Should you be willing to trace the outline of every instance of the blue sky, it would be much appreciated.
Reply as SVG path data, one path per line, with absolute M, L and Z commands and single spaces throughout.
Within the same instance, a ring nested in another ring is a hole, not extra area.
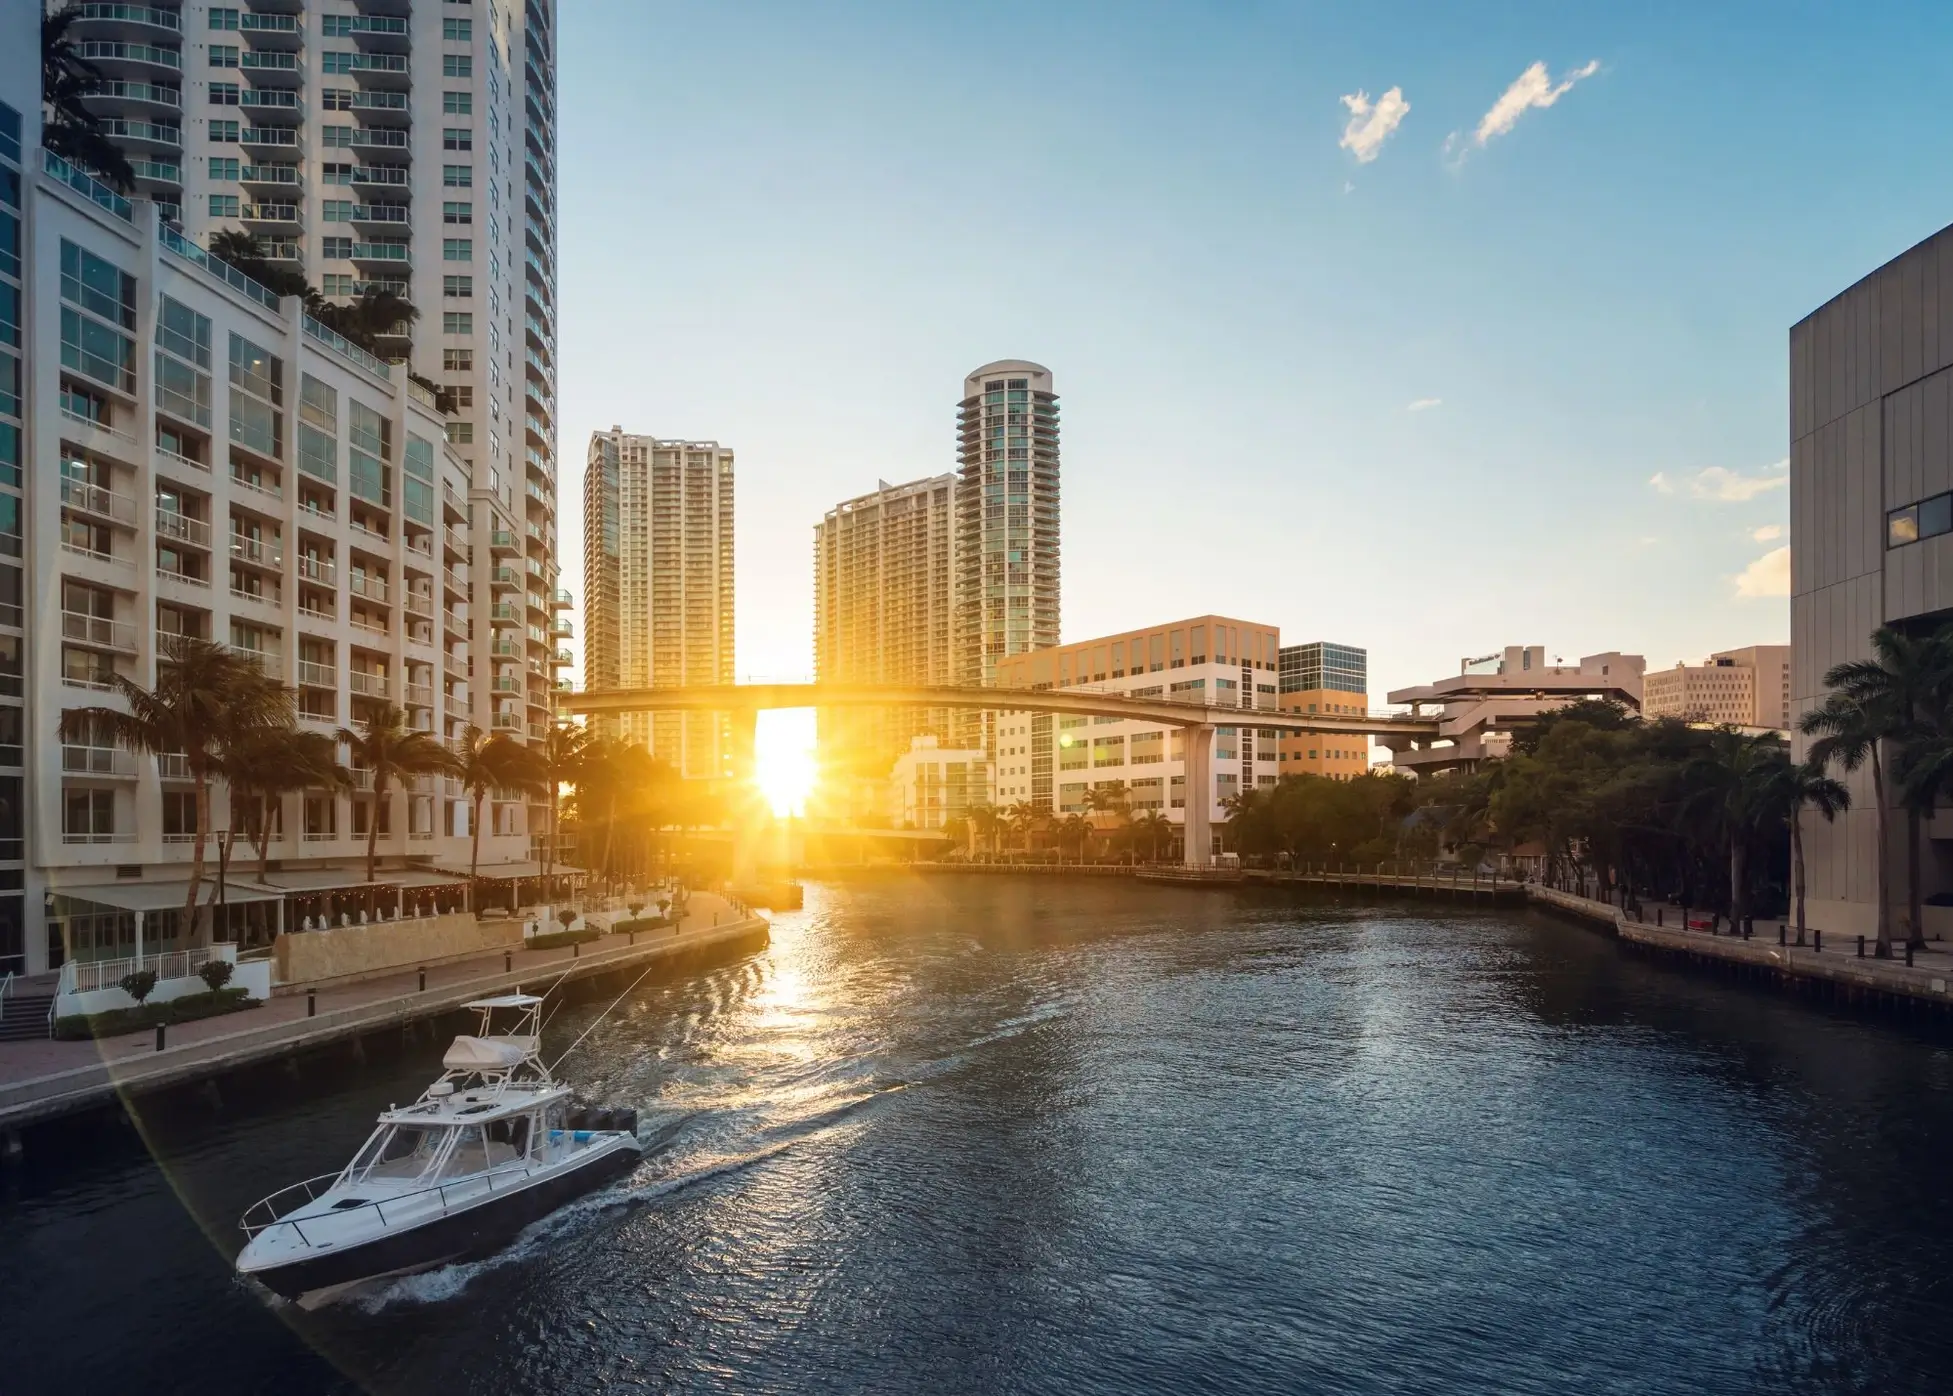
M 811 671 L 811 526 L 839 499 L 950 467 L 961 375 L 991 358 L 1026 356 L 1054 369 L 1063 415 L 1064 634 L 1067 640 L 1208 610 L 1275 622 L 1288 640 L 1331 638 L 1371 650 L 1372 695 L 1454 671 L 1459 656 L 1526 642 L 1569 656 L 1617 647 L 1661 664 L 1789 634 L 1782 587 L 1787 327 L 1821 301 L 1953 218 L 1945 56 L 1953 14 L 1940 7 L 1794 4 L 984 4 L 566 3 L 560 49 L 565 582 L 581 595 L 580 487 L 589 431 L 609 427 L 727 442 L 738 452 L 738 664 L 748 674 Z

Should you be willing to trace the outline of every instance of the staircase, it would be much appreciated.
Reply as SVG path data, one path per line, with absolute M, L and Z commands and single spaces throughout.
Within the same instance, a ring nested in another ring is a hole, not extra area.
M 52 989 L 43 992 L 15 981 L 0 1002 L 0 1042 L 45 1039 L 49 1033 L 49 1016 L 55 995 Z

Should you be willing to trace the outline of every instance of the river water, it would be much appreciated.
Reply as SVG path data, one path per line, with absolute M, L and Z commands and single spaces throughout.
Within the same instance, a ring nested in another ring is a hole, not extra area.
M 308 1314 L 233 1279 L 234 1219 L 259 1194 L 343 1163 L 385 1103 L 411 1098 L 439 1069 L 435 1038 L 176 1097 L 144 1111 L 143 1130 L 88 1122 L 34 1135 L 24 1164 L 0 1175 L 0 1385 L 12 1393 L 316 1391 L 1643 1393 L 1953 1390 L 1953 1233 L 1943 1184 L 1953 1163 L 1953 1054 L 1940 1038 L 1842 1016 L 1633 958 L 1598 933 L 1531 915 L 1112 883 L 973 877 L 810 886 L 806 910 L 778 916 L 770 947 L 689 967 L 635 992 L 564 1068 L 593 1097 L 636 1102 L 663 1142 L 630 1179 L 556 1216 L 495 1260 L 390 1282 Z M 599 1014 L 597 999 L 566 1006 L 547 1033 L 559 1051 Z

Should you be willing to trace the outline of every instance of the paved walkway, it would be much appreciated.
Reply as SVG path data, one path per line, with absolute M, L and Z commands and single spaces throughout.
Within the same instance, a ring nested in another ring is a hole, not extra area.
M 415 969 L 316 991 L 317 1018 L 308 1018 L 306 993 L 279 995 L 256 1008 L 168 1027 L 166 1051 L 155 1051 L 153 1028 L 107 1040 L 0 1042 L 0 1120 L 14 1107 L 105 1084 L 128 1083 L 137 1076 L 173 1079 L 239 1053 L 264 1056 L 266 1047 L 290 1048 L 312 1036 L 343 1036 L 368 1024 L 376 1025 L 483 994 L 509 991 L 513 979 L 535 992 L 569 969 L 590 971 L 612 960 L 638 961 L 648 951 L 713 939 L 715 933 L 756 919 L 714 894 L 693 892 L 681 926 L 636 934 L 634 943 L 621 934 L 604 936 L 576 947 L 513 951 L 513 973 L 505 971 L 502 951 L 429 967 L 424 995 Z

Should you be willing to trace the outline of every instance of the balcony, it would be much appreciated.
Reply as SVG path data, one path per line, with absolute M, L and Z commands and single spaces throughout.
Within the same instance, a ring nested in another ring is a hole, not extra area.
M 287 153 L 294 151 L 300 146 L 299 134 L 295 129 L 282 127 L 253 127 L 245 127 L 240 134 L 240 144 L 248 149 L 264 149 Z
M 161 36 L 175 37 L 180 31 L 180 19 L 177 12 L 143 5 L 94 2 L 69 6 L 79 20 L 91 21 L 89 33 L 127 33 L 138 37 Z
M 405 700 L 407 705 L 411 707 L 431 708 L 433 704 L 433 690 L 431 685 L 410 683 L 405 686 Z
M 511 590 L 520 588 L 524 585 L 521 577 L 512 567 L 498 566 L 490 570 L 489 579 L 491 590 Z
M 298 187 L 303 182 L 299 166 L 288 164 L 247 165 L 240 169 L 239 183 L 249 186 L 267 186 L 277 190 Z
M 62 769 L 65 774 L 122 779 L 134 779 L 137 774 L 136 762 L 133 754 L 119 747 L 63 744 L 62 749 Z
M 132 497 L 101 486 L 73 479 L 62 479 L 61 484 L 61 503 L 64 508 L 128 527 L 133 529 L 136 516 L 136 504 Z
M 263 483 L 263 477 L 254 480 L 241 473 L 234 466 L 230 477 L 234 486 L 271 500 L 282 502 L 283 498 L 282 483 L 274 481 L 270 484 Z
M 491 683 L 491 691 L 496 694 L 521 695 L 523 691 L 522 682 L 517 676 L 496 676 Z
M 182 70 L 181 55 L 179 48 L 145 43 L 110 40 L 84 40 L 71 45 L 76 56 L 89 62 L 104 75 L 116 76 L 173 78 Z
M 296 87 L 304 82 L 296 51 L 254 47 L 244 51 L 240 56 L 239 68 L 256 83 L 267 84 L 273 87 Z
M 274 203 L 247 203 L 240 206 L 238 217 L 254 232 L 295 233 L 302 230 L 303 222 L 299 204 L 278 202 Z
M 338 686 L 336 670 L 332 664 L 311 661 L 300 659 L 297 668 L 297 678 L 299 686 L 332 690 L 336 691 Z
M 246 576 L 234 573 L 230 588 L 230 595 L 235 600 L 250 602 L 276 609 L 282 607 L 282 591 L 275 583 L 265 584 L 253 574 Z M 260 583 L 254 587 L 240 582 Z
M 282 546 L 277 539 L 267 540 L 233 532 L 229 535 L 228 552 L 233 560 L 272 570 L 283 569 Z
M 232 653 L 254 664 L 267 678 L 282 679 L 284 668 L 282 655 L 272 651 L 254 649 L 233 645 L 229 647 Z
M 239 15 L 239 31 L 256 50 L 295 48 L 303 41 L 303 26 L 298 16 L 290 14 L 265 14 L 246 10 Z
M 301 579 L 321 586 L 336 587 L 336 565 L 332 560 L 309 554 L 302 554 L 298 559 L 298 574 Z
M 137 627 L 132 623 L 71 611 L 62 611 L 62 635 L 64 640 L 96 648 L 128 654 L 136 653 L 138 642 Z
M 510 602 L 496 602 L 490 609 L 490 618 L 492 623 L 499 626 L 519 626 L 523 623 L 520 609 Z
M 357 262 L 405 264 L 410 262 L 409 244 L 405 240 L 396 242 L 369 242 L 353 244 L 350 251 L 350 259 Z
M 497 731 L 520 731 L 523 727 L 523 720 L 520 714 L 511 712 L 497 712 L 493 715 L 492 722 L 493 729 Z
M 554 639 L 569 639 L 574 638 L 574 628 L 572 623 L 569 619 L 558 618 L 552 622 L 548 628 L 548 635 Z
M 573 608 L 574 603 L 572 593 L 566 589 L 559 588 L 553 592 L 551 605 L 552 609 L 560 610 Z
M 259 120 L 286 121 L 299 121 L 304 119 L 304 105 L 297 92 L 279 89 L 245 88 L 240 93 L 239 107 L 252 114 Z
M 549 661 L 552 667 L 568 666 L 575 664 L 575 658 L 571 651 L 564 649 L 559 649 L 553 653 Z
M 350 576 L 348 589 L 352 595 L 383 604 L 387 601 L 388 591 L 386 579 L 373 574 L 355 571 Z
M 353 669 L 348 676 L 350 689 L 355 696 L 376 699 L 385 699 L 389 692 L 388 677 L 383 674 Z
M 151 147 L 157 148 L 154 153 L 171 154 L 180 152 L 182 142 L 180 126 L 175 124 L 116 118 L 103 120 L 103 131 L 132 152 L 139 152 Z
M 211 531 L 209 523 L 174 510 L 169 510 L 159 506 L 156 511 L 155 526 L 158 537 L 200 548 L 209 549 L 211 541 Z

